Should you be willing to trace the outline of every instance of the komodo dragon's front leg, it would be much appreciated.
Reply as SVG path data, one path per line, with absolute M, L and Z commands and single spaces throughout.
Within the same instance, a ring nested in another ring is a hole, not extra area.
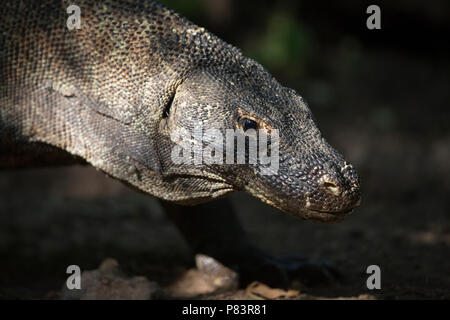
M 245 285 L 251 281 L 258 280 L 274 286 L 286 286 L 294 279 L 298 279 L 307 284 L 315 284 L 337 279 L 339 275 L 335 268 L 325 261 L 310 261 L 301 257 L 291 257 L 279 258 L 271 256 L 263 251 L 251 241 L 241 225 L 229 199 L 225 198 L 193 207 L 177 205 L 169 202 L 161 201 L 166 213 L 176 225 L 188 242 L 195 253 L 202 253 L 213 257 L 238 271 L 240 278 L 241 285 Z

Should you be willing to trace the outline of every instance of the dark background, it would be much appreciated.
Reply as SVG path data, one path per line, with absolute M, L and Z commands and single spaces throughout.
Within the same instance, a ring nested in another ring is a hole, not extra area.
M 306 98 L 324 136 L 356 166 L 361 176 L 363 189 L 363 204 L 345 222 L 330 225 L 303 221 L 285 214 L 243 194 L 232 195 L 234 204 L 246 229 L 261 246 L 275 254 L 286 255 L 298 254 L 327 259 L 336 264 L 345 275 L 345 282 L 303 289 L 312 296 L 349 297 L 369 294 L 380 299 L 416 298 L 450 299 L 450 118 L 449 103 L 450 3 L 446 1 L 310 1 L 164 0 L 165 4 L 238 47 L 264 65 L 282 84 L 295 89 Z M 83 269 L 95 269 L 105 257 L 114 257 L 130 274 L 142 274 L 165 285 L 170 283 L 180 271 L 193 265 L 192 254 L 180 235 L 163 214 L 156 201 L 147 196 L 136 193 L 91 168 L 78 166 L 69 168 L 35 169 L 0 173 L 0 298 L 50 298 L 65 282 L 67 264 L 78 264 Z M 366 288 L 366 266 L 378 264 L 382 272 L 382 290 L 370 291 Z M 378 4 L 381 8 L 382 30 L 367 30 L 367 4 Z

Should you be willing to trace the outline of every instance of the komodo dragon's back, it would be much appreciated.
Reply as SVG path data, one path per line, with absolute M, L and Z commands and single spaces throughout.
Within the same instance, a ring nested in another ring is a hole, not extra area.
M 69 1 L 6 1 L 0 7 L 0 149 L 0 166 L 20 164 L 23 159 L 63 162 L 85 161 L 110 175 L 159 198 L 188 204 L 211 200 L 235 190 L 245 190 L 264 201 L 285 211 L 307 218 L 338 220 L 357 205 L 360 196 L 358 176 L 352 166 L 323 139 L 304 100 L 294 90 L 283 87 L 258 63 L 242 55 L 240 51 L 155 1 L 77 1 L 76 5 L 80 8 L 81 28 L 70 30 L 67 26 Z M 174 145 L 169 135 L 181 128 L 191 130 L 199 123 L 206 128 L 212 127 L 222 130 L 229 128 L 246 130 L 246 126 L 279 130 L 279 170 L 274 175 L 263 175 L 256 164 L 237 165 L 174 164 L 170 155 Z

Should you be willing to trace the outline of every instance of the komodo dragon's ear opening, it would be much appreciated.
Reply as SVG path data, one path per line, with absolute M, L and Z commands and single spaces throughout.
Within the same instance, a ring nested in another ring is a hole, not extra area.
M 169 117 L 171 107 L 173 103 L 175 95 L 175 92 L 173 92 L 173 93 L 170 97 L 165 106 L 163 110 L 162 118 L 165 119 Z

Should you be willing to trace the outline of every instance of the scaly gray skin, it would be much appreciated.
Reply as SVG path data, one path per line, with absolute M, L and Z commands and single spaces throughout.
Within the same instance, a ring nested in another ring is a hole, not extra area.
M 341 220 L 360 202 L 359 180 L 353 167 L 323 139 L 303 98 L 293 90 L 282 86 L 258 63 L 242 55 L 241 51 L 154 1 L 135 3 L 131 1 L 76 1 L 81 10 L 81 29 L 69 31 L 66 27 L 68 1 L 11 1 L 0 5 L 0 168 L 42 164 L 64 164 L 84 161 L 112 176 L 146 193 L 167 201 L 183 204 L 198 204 L 218 198 L 236 190 L 243 190 L 284 211 L 305 218 L 332 222 Z M 172 142 L 169 134 L 180 128 L 191 130 L 200 123 L 205 128 L 242 129 L 246 118 L 255 121 L 258 128 L 278 129 L 280 136 L 279 149 L 280 157 L 279 172 L 274 175 L 261 175 L 259 166 L 246 164 L 200 165 L 175 165 L 171 159 Z

